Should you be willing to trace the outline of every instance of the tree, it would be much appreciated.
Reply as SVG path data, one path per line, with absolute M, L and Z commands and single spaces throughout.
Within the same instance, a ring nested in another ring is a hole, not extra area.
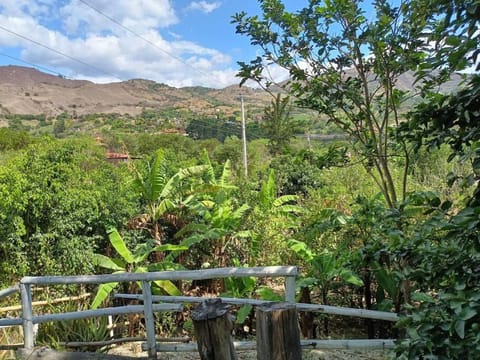
M 54 128 L 53 131 L 55 136 L 57 137 L 61 137 L 63 136 L 66 129 L 65 117 L 61 116 L 58 116 L 54 124 Z
M 105 236 L 105 225 L 117 226 L 133 215 L 134 205 L 128 174 L 122 167 L 116 167 L 105 161 L 104 150 L 94 145 L 91 139 L 70 139 L 60 141 L 48 137 L 37 139 L 33 143 L 2 160 L 0 168 L 0 259 L 0 283 L 12 283 L 25 275 L 62 275 L 88 273 L 93 270 L 91 258 L 96 250 L 103 248 Z
M 241 69 L 238 75 L 242 78 L 241 85 L 248 79 L 255 80 L 267 88 L 273 83 L 266 74 L 267 64 L 275 64 L 288 71 L 290 78 L 288 82 L 279 85 L 296 98 L 298 105 L 320 112 L 350 136 L 354 149 L 360 157 L 364 165 L 379 187 L 388 205 L 394 208 L 407 192 L 407 175 L 409 167 L 409 150 L 406 143 L 400 138 L 392 137 L 392 128 L 398 125 L 402 119 L 399 106 L 407 99 L 407 93 L 396 86 L 400 75 L 411 69 L 415 69 L 423 55 L 420 44 L 423 14 L 418 12 L 418 20 L 408 16 L 414 8 L 407 2 L 395 7 L 386 0 L 374 1 L 372 20 L 368 19 L 359 2 L 335 0 L 329 1 L 310 1 L 308 6 L 294 13 L 287 11 L 280 0 L 259 0 L 263 17 L 249 16 L 244 12 L 236 14 L 233 19 L 237 33 L 247 35 L 252 44 L 260 48 L 263 54 L 250 62 L 240 62 Z M 396 183 L 392 165 L 393 158 L 400 159 L 403 166 L 400 187 Z
M 265 107 L 261 127 L 269 141 L 269 149 L 273 156 L 282 152 L 287 146 L 290 140 L 294 135 L 297 128 L 297 124 L 290 115 L 290 110 L 289 97 L 281 98 L 281 94 L 278 94 L 269 106 Z
M 409 122 L 402 124 L 399 133 L 417 148 L 424 146 L 431 149 L 447 143 L 451 150 L 450 160 L 459 159 L 462 163 L 471 164 L 471 173 L 465 176 L 452 171 L 446 179 L 450 186 L 457 181 L 464 185 L 467 198 L 462 208 L 452 208 L 452 202 L 437 199 L 431 210 L 431 215 L 415 233 L 411 240 L 400 251 L 407 254 L 411 269 L 411 276 L 420 289 L 415 295 L 416 304 L 408 308 L 410 314 L 403 317 L 398 325 L 406 330 L 407 337 L 397 344 L 396 358 L 403 359 L 419 358 L 458 359 L 480 357 L 479 323 L 480 319 L 480 278 L 478 269 L 480 256 L 479 241 L 480 186 L 478 179 L 480 172 L 480 77 L 478 73 L 470 76 L 467 83 L 456 94 L 444 95 L 434 92 L 434 87 L 448 79 L 451 73 L 473 66 L 480 70 L 478 59 L 480 52 L 480 3 L 476 0 L 471 2 L 436 0 L 419 0 L 418 5 L 429 7 L 431 15 L 426 22 L 425 40 L 432 49 L 429 57 L 417 74 L 418 79 L 424 81 L 424 100 L 409 114 Z

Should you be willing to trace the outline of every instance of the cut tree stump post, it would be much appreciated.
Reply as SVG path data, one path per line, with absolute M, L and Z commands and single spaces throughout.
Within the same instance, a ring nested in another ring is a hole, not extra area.
M 230 306 L 222 302 L 221 299 L 207 299 L 200 304 L 195 310 L 193 310 L 191 315 L 197 339 L 197 345 L 201 360 L 237 360 L 232 337 L 232 332 L 234 324 L 235 318 L 229 311 Z
M 256 322 L 257 360 L 301 360 L 302 355 L 300 343 L 300 335 L 296 308 L 294 304 L 288 303 L 267 303 L 257 307 L 256 314 Z

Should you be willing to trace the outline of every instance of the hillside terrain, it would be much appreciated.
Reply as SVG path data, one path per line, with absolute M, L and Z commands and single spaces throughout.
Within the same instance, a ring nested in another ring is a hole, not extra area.
M 243 95 L 246 109 L 261 111 L 272 100 L 271 96 L 262 90 L 245 87 L 232 86 L 221 89 L 215 89 L 200 87 L 193 87 L 175 88 L 149 80 L 137 79 L 105 84 L 98 84 L 83 80 L 72 80 L 44 73 L 32 68 L 16 66 L 1 66 L 0 71 L 0 115 L 27 114 L 53 117 L 64 112 L 80 116 L 90 114 L 127 114 L 134 116 L 141 114 L 145 110 L 152 110 L 156 111 L 170 109 L 197 115 L 209 115 L 221 112 L 225 118 L 239 112 L 240 106 L 239 96 Z M 406 73 L 397 80 L 398 89 L 409 91 L 413 88 L 414 77 L 412 73 Z M 444 86 L 443 91 L 450 92 L 456 88 L 460 80 L 458 76 Z
M 79 115 L 106 113 L 128 114 L 135 116 L 146 110 L 176 109 L 204 115 L 219 112 L 227 116 L 231 115 L 240 109 L 239 96 L 243 94 L 246 106 L 263 108 L 272 98 L 261 90 L 245 87 L 231 86 L 220 90 L 198 87 L 175 88 L 149 80 L 135 79 L 116 83 L 100 84 L 82 80 L 71 80 L 41 72 L 32 68 L 16 66 L 2 66 L 0 70 L 0 115 L 22 114 L 43 115 L 53 117 L 64 112 Z

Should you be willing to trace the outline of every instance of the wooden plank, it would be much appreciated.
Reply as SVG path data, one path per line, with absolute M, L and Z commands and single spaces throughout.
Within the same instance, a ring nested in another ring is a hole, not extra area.
M 182 280 L 202 280 L 215 278 L 238 277 L 271 277 L 294 276 L 298 275 L 298 268 L 294 266 L 268 266 L 266 267 L 238 268 L 220 268 L 200 270 L 160 271 L 162 272 L 134 273 L 108 274 L 100 275 L 62 276 L 28 276 L 21 279 L 21 284 L 35 284 L 39 285 L 58 284 L 97 284 L 113 282 L 150 281 L 163 280 L 169 280 L 173 281 Z
M 295 276 L 287 276 L 285 280 L 285 301 L 291 303 L 295 303 L 296 284 L 296 280 Z
M 16 359 L 21 359 L 30 360 L 34 359 L 51 360 L 122 360 L 139 360 L 138 357 L 123 356 L 119 355 L 99 353 L 85 352 L 76 352 L 58 351 L 43 347 L 39 348 L 29 350 L 25 349 L 21 349 L 16 352 Z
M 208 299 L 220 299 L 224 302 L 229 304 L 238 305 L 250 304 L 251 305 L 258 305 L 268 303 L 268 301 L 253 299 L 232 298 L 220 297 L 205 297 L 183 296 L 172 296 L 155 295 L 151 298 L 155 302 L 182 303 L 201 303 Z M 143 294 L 115 294 L 114 297 L 135 300 L 143 300 Z
M 198 346 L 196 342 L 191 342 L 189 343 L 167 343 L 163 344 L 157 343 L 157 352 L 198 352 Z M 256 343 L 252 341 L 234 341 L 233 343 L 235 350 L 240 351 L 256 350 Z M 146 352 L 146 344 L 142 344 L 142 350 Z
M 6 351 L 21 349 L 19 348 L 23 348 L 24 344 L 22 343 L 18 343 L 14 344 L 0 344 L 0 350 L 8 350 Z
M 132 342 L 139 342 L 148 340 L 146 337 L 125 337 L 123 338 L 118 338 L 102 341 L 94 341 L 84 342 L 80 341 L 72 342 L 58 342 L 58 345 L 66 347 L 83 347 L 87 346 L 92 347 L 102 347 L 110 345 L 127 343 Z M 154 340 L 158 343 L 187 343 L 191 341 L 191 338 L 187 337 L 178 337 L 174 338 L 157 338 Z
M 389 312 L 362 309 L 348 308 L 332 306 L 312 304 L 296 303 L 298 311 L 316 311 L 321 312 L 326 314 L 355 317 L 366 318 L 395 322 L 399 320 L 399 316 L 395 313 Z
M 143 305 L 130 305 L 118 307 L 97 309 L 91 310 L 85 310 L 81 311 L 52 314 L 41 315 L 33 317 L 33 323 L 40 323 L 52 321 L 56 321 L 73 320 L 94 317 L 134 313 L 141 313 L 145 310 Z M 154 304 L 152 308 L 154 312 L 171 311 L 182 311 L 184 307 L 180 304 Z

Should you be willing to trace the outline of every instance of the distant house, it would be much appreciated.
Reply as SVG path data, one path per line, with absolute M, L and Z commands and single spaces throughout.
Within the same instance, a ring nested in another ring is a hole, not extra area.
M 106 156 L 107 161 L 117 164 L 116 163 L 124 162 L 131 159 L 139 159 L 139 157 L 132 156 L 128 154 L 124 153 L 119 153 L 107 151 Z

